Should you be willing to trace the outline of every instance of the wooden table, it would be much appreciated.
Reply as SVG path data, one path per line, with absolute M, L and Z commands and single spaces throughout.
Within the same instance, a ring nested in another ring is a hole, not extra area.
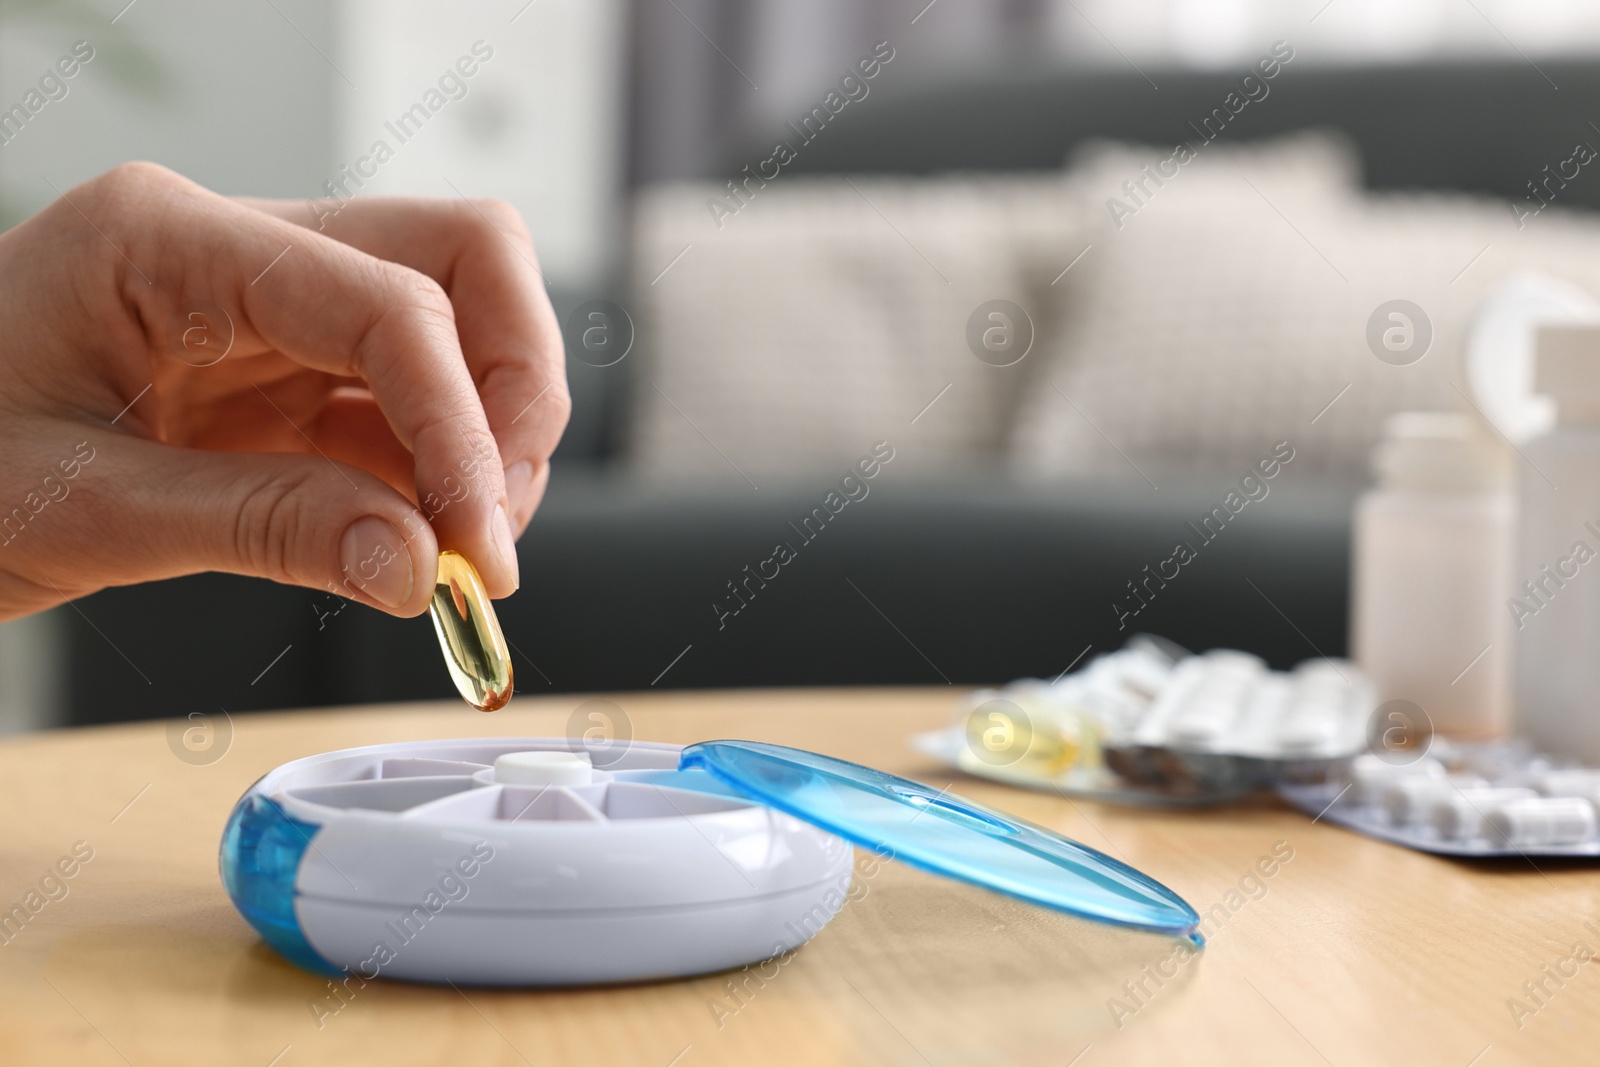
M 309 1004 L 325 995 L 324 981 L 281 962 L 236 914 L 218 882 L 218 835 L 235 798 L 266 770 L 296 757 L 341 747 L 420 738 L 562 734 L 580 696 L 525 699 L 492 716 L 454 704 L 238 716 L 226 756 L 205 766 L 182 762 L 169 746 L 167 724 L 143 724 L 19 737 L 0 745 L 0 911 L 23 899 L 79 841 L 94 857 L 48 888 L 56 894 L 0 951 L 0 1063 L 242 1065 L 580 1064 L 697 1067 L 707 1064 L 1184 1064 L 1482 1065 L 1595 1062 L 1600 1056 L 1600 963 L 1566 962 L 1579 942 L 1600 952 L 1600 871 L 1590 864 L 1458 863 L 1384 845 L 1267 803 L 1204 814 L 1110 807 L 1010 789 L 952 773 L 907 748 L 908 734 L 944 723 L 953 694 L 939 689 L 617 694 L 638 738 L 682 742 L 732 735 L 802 746 L 919 778 L 1011 811 L 1128 860 L 1213 914 L 1207 951 L 1184 962 L 1171 939 L 1092 926 L 886 863 L 862 882 L 868 891 L 769 980 L 729 974 L 640 986 L 548 992 L 490 992 L 374 982 L 320 1027 Z

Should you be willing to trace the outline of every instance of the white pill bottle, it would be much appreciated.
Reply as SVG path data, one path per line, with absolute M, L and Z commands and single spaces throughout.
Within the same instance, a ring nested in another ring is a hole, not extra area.
M 1436 733 L 1449 737 L 1476 738 L 1494 737 L 1507 729 L 1511 702 L 1510 626 L 1506 601 L 1516 525 L 1509 452 L 1488 426 L 1469 414 L 1450 412 L 1402 412 L 1391 417 L 1372 461 L 1378 484 L 1359 499 L 1355 512 L 1352 567 L 1351 648 L 1354 660 L 1374 680 L 1380 701 L 1407 700 L 1421 708 Z
M 1515 699 L 1517 729 L 1540 749 L 1556 756 L 1600 765 L 1600 325 L 1545 325 L 1538 333 L 1535 374 L 1538 391 L 1554 402 L 1554 426 L 1524 443 L 1517 473 L 1520 527 L 1513 580 L 1508 602 L 1516 664 Z

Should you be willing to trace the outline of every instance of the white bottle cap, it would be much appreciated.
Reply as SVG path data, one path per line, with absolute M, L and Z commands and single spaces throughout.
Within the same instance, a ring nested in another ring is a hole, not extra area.
M 1509 453 L 1474 416 L 1463 413 L 1439 411 L 1414 411 L 1394 413 L 1385 423 L 1385 438 L 1373 451 L 1373 468 L 1381 486 L 1440 492 L 1487 489 L 1507 484 L 1512 470 Z
M 497 784 L 509 784 L 547 786 L 588 785 L 592 780 L 593 770 L 587 754 L 559 751 L 526 751 L 506 754 L 497 757 L 494 764 L 494 779 Z
M 1552 399 L 1535 391 L 1535 368 L 1538 328 L 1549 323 L 1600 322 L 1600 304 L 1590 293 L 1572 283 L 1546 275 L 1524 271 L 1496 286 L 1475 312 L 1465 346 L 1464 359 L 1468 391 L 1473 404 L 1506 439 L 1516 445 L 1548 431 L 1556 422 Z
M 1600 424 L 1600 325 L 1578 324 L 1543 325 L 1538 332 L 1536 354 L 1536 380 L 1539 391 L 1550 396 L 1555 403 L 1557 424 Z
M 1593 837 L 1596 827 L 1596 812 L 1593 804 L 1584 799 L 1563 797 L 1513 800 L 1502 804 L 1487 814 L 1486 821 L 1491 842 L 1496 844 L 1507 843 L 1513 846 L 1552 846 L 1577 844 Z

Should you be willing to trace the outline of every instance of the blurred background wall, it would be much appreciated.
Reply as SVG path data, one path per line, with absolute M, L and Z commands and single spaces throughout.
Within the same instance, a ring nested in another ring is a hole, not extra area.
M 547 505 L 522 545 L 525 588 L 503 608 L 525 691 L 681 685 L 980 682 L 1061 671 L 1087 648 L 1120 644 L 1132 582 L 1279 437 L 1278 415 L 1302 450 L 1277 494 L 1136 622 L 1192 644 L 1245 646 L 1279 663 L 1343 648 L 1349 500 L 1382 417 L 1401 406 L 1446 406 L 1471 301 L 1514 270 L 1540 267 L 1592 288 L 1600 277 L 1586 253 L 1600 178 L 1569 181 L 1530 237 L 1511 205 L 1535 205 L 1529 185 L 1599 132 L 1583 109 L 1600 85 L 1600 8 L 1570 0 L 759 0 L 509 0 L 503 3 L 113 0 L 0 4 L 0 101 L 15 101 L 74 40 L 91 41 L 97 57 L 31 127 L 0 149 L 0 213 L 9 225 L 118 161 L 151 158 L 223 193 L 311 198 L 479 40 L 494 56 L 362 192 L 506 198 L 528 219 L 566 336 L 576 408 Z M 0 728 L 449 694 L 426 621 L 330 610 L 313 594 L 220 575 L 109 592 L 0 629 Z M 1294 58 L 1220 138 L 1207 174 L 1120 228 L 1106 216 L 1125 179 L 1187 137 L 1280 41 Z M 879 439 L 897 451 L 877 482 L 772 586 L 733 588 Z M 1439 356 L 1406 379 L 1378 373 L 1360 337 L 1377 301 L 1425 290 L 1440 324 Z M 894 54 L 850 103 L 746 206 L 729 190 L 882 43 Z M 1011 299 L 1031 317 L 1029 359 L 999 368 L 967 344 L 968 316 L 991 298 Z M 1310 419 L 1344 382 L 1362 383 L 1325 418 Z M 1233 286 L 1196 288 L 1227 268 L 1247 271 Z M 709 200 L 742 209 L 720 226 Z M 1193 220 L 1220 217 L 1226 229 L 1198 234 Z
M 852 63 L 863 43 L 887 39 L 910 50 L 913 60 L 896 80 L 982 82 L 1021 75 L 1068 71 L 1223 70 L 1246 66 L 1271 40 L 1289 39 L 1306 65 L 1409 65 L 1464 60 L 1503 62 L 1592 54 L 1600 37 L 1600 10 L 1576 0 L 1332 0 L 997 0 L 988 4 L 962 0 L 779 0 L 750 4 L 729 0 L 675 0 L 674 4 L 636 4 L 631 172 L 634 183 L 708 176 L 746 141 L 780 126 Z

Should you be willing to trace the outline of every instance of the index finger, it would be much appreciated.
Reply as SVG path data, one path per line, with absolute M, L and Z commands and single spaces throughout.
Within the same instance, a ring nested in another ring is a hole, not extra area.
M 130 230 L 127 259 L 160 264 L 155 285 L 127 287 L 145 323 L 163 323 L 188 300 L 212 299 L 235 316 L 238 346 L 269 346 L 310 368 L 365 380 L 396 437 L 414 454 L 417 497 L 443 548 L 456 548 L 476 564 L 492 597 L 508 596 L 518 585 L 514 540 L 510 531 L 502 462 L 462 352 L 451 302 L 441 286 L 426 275 L 212 193 L 160 167 L 137 165 L 120 168 L 82 188 L 79 204 L 88 214 L 140 213 L 156 222 Z M 282 261 L 264 274 L 261 269 L 281 255 Z
M 571 406 L 560 331 L 528 232 L 516 210 L 502 201 L 462 199 L 447 200 L 412 198 L 362 198 L 341 202 L 240 201 L 253 208 L 322 233 L 385 260 L 402 264 L 429 276 L 445 288 L 456 311 L 457 328 L 467 366 L 477 384 L 482 405 L 507 469 L 506 483 L 514 530 L 521 531 L 536 506 L 548 475 L 548 461 L 566 425 Z

